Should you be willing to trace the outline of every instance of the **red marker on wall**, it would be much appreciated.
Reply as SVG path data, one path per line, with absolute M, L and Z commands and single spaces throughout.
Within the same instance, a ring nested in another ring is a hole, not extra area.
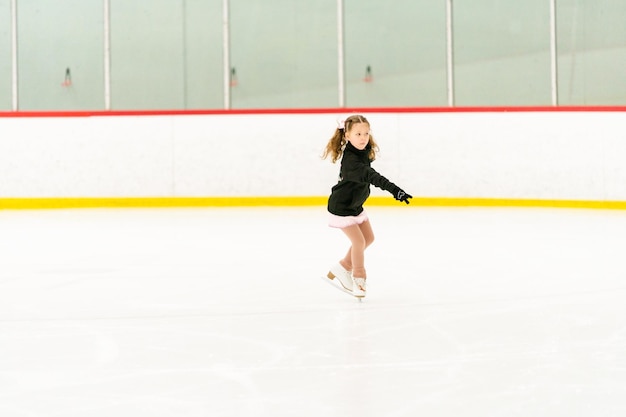
M 68 67 L 65 72 L 65 77 L 63 82 L 61 85 L 64 87 L 68 87 L 72 85 L 70 68 Z
M 370 65 L 367 65 L 365 75 L 365 77 L 363 81 L 368 83 L 373 81 L 373 79 L 371 67 Z
M 231 68 L 230 77 L 230 85 L 231 87 L 235 87 L 239 84 L 238 83 L 235 66 Z

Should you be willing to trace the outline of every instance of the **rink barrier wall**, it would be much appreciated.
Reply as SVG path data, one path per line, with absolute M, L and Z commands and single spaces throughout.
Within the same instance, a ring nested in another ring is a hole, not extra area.
M 415 196 L 410 206 L 492 206 L 626 209 L 626 137 L 626 106 L 588 107 L 292 109 L 189 111 L 43 112 L 0 112 L 0 209 L 32 209 L 110 207 L 139 207 L 324 206 L 331 186 L 336 182 L 339 167 L 319 158 L 324 146 L 339 120 L 357 112 L 371 120 L 373 133 L 382 148 L 374 168 Z M 389 194 L 373 187 L 368 206 L 400 206 Z

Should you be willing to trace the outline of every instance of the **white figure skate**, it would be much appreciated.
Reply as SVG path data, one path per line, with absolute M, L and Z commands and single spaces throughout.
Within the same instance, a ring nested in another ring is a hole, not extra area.
M 330 284 L 342 291 L 347 293 L 352 294 L 352 289 L 353 281 L 351 276 L 351 272 L 343 268 L 339 262 L 331 267 L 327 274 L 326 278 Z

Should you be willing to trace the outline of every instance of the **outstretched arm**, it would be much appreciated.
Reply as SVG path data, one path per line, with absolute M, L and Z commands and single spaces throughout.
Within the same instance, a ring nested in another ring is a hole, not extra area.
M 409 204 L 409 200 L 413 197 L 402 189 L 372 168 L 368 166 L 367 173 L 367 182 L 375 186 L 391 193 L 396 200 Z

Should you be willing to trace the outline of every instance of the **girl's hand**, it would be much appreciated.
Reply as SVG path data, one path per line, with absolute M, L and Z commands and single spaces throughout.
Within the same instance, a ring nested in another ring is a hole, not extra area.
M 409 205 L 409 199 L 414 198 L 409 194 L 407 193 L 403 190 L 399 188 L 393 193 L 394 197 L 397 201 L 404 202 Z

